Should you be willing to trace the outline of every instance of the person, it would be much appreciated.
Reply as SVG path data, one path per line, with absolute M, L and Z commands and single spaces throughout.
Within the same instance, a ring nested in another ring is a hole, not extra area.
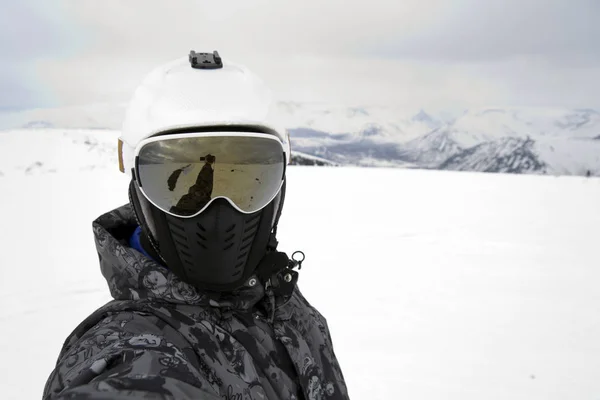
M 327 320 L 302 296 L 297 283 L 304 256 L 299 253 L 290 257 L 277 249 L 277 228 L 285 200 L 286 168 L 290 158 L 289 136 L 274 121 L 269 93 L 263 82 L 245 67 L 222 60 L 218 53 L 190 53 L 189 59 L 179 59 L 152 71 L 135 92 L 126 114 L 118 149 L 120 170 L 131 176 L 128 204 L 99 217 L 92 225 L 101 268 L 114 300 L 92 313 L 67 338 L 45 386 L 44 399 L 170 398 L 181 399 L 349 399 L 346 384 L 334 351 Z M 178 164 L 201 168 L 200 155 L 214 155 L 224 173 L 214 173 L 211 200 L 185 215 L 170 210 L 177 198 L 165 183 Z
M 192 214 L 197 210 L 203 208 L 211 199 L 213 187 L 213 180 L 214 172 L 212 166 L 216 160 L 215 156 L 209 154 L 199 160 L 205 162 L 196 179 L 195 183 L 189 188 L 188 193 L 182 196 L 175 206 L 171 207 L 170 211 L 176 213 L 183 215 L 188 215 Z M 186 167 L 175 170 L 168 179 L 169 190 L 173 191 L 177 185 L 177 181 L 182 172 L 191 166 L 189 163 Z

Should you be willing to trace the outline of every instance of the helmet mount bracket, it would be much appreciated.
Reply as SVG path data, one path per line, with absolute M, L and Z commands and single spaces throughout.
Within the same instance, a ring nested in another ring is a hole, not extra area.
M 192 50 L 189 55 L 189 61 L 192 68 L 199 69 L 218 69 L 223 68 L 223 63 L 221 58 L 217 50 L 212 53 L 198 53 Z

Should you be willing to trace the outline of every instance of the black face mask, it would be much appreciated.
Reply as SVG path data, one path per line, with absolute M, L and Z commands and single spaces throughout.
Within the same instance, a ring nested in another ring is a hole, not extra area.
M 131 203 L 146 238 L 153 248 L 148 251 L 157 254 L 162 262 L 182 280 L 204 290 L 224 292 L 234 290 L 244 285 L 255 272 L 259 263 L 276 242 L 274 234 L 285 196 L 285 183 L 278 195 L 264 209 L 252 214 L 245 214 L 236 210 L 224 199 L 217 199 L 204 211 L 194 218 L 178 218 L 165 213 L 149 202 L 140 192 L 136 182 L 132 180 L 129 190 Z

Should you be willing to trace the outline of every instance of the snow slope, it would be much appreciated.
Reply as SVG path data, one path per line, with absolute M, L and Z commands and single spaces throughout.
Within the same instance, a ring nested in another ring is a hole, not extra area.
M 464 173 L 393 169 L 327 168 L 289 167 L 286 203 L 279 230 L 280 248 L 287 251 L 302 250 L 308 255 L 298 281 L 306 298 L 326 316 L 352 399 L 546 400 L 563 399 L 593 400 L 600 394 L 600 310 L 598 234 L 600 223 L 600 179 L 591 178 Z M 109 149 L 115 138 L 105 132 L 48 132 L 43 141 L 36 132 L 0 133 L 0 192 L 2 196 L 0 242 L 0 355 L 0 391 L 5 399 L 39 398 L 63 342 L 73 328 L 109 298 L 108 289 L 100 273 L 90 223 L 100 214 L 127 201 L 127 178 L 118 172 Z M 43 165 L 28 172 L 26 167 L 37 161 Z
M 105 131 L 57 129 L 22 129 L 18 130 L 0 131 L 0 174 L 12 176 L 22 171 L 25 175 L 36 175 L 48 173 L 88 171 L 88 170 L 103 169 L 109 171 L 118 171 L 118 165 L 116 148 L 119 131 Z
M 582 138 L 575 139 L 551 138 L 543 140 L 538 140 L 535 145 L 535 150 L 539 157 L 545 161 L 548 166 L 548 172 L 558 175 L 576 175 L 585 176 L 587 171 L 591 171 L 593 175 L 600 176 L 600 140 L 594 140 Z

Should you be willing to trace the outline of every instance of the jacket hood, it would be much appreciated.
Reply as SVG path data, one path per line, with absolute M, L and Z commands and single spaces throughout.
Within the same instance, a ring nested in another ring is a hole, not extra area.
M 112 296 L 116 300 L 129 300 L 154 299 L 176 304 L 203 305 L 224 308 L 245 310 L 250 309 L 265 296 L 265 290 L 263 285 L 257 278 L 253 287 L 247 284 L 233 292 L 225 293 L 219 293 L 202 291 L 187 283 L 182 281 L 172 272 L 167 268 L 130 247 L 128 243 L 130 237 L 136 228 L 137 224 L 131 205 L 125 205 L 103 215 L 93 222 L 95 241 L 100 263 L 101 271 L 107 282 Z

